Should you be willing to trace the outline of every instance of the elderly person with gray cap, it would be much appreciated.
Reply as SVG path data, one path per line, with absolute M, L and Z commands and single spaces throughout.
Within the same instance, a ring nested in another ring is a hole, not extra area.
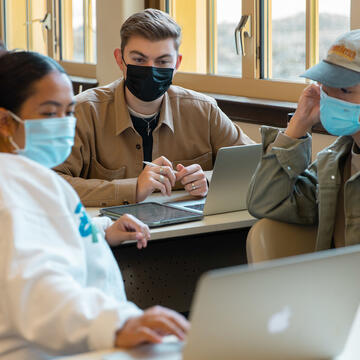
M 318 225 L 316 250 L 345 246 L 360 243 L 360 30 L 354 30 L 347 33 L 337 39 L 328 51 L 327 58 L 305 72 L 302 76 L 314 80 L 318 83 L 308 86 L 302 93 L 295 113 L 284 132 L 276 128 L 262 127 L 263 153 L 261 163 L 252 181 L 248 196 L 248 208 L 250 213 L 259 218 L 264 217 L 296 224 Z M 311 164 L 311 137 L 308 131 L 319 121 L 330 134 L 339 136 L 334 143 L 317 154 L 316 160 Z

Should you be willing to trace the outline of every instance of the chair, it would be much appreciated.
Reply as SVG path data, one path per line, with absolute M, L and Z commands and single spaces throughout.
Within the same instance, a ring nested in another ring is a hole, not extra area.
M 284 257 L 307 253 L 315 251 L 315 247 L 317 231 L 317 226 L 312 226 L 296 225 L 268 219 L 261 219 L 254 224 L 248 233 L 246 247 L 248 263 L 254 263 Z

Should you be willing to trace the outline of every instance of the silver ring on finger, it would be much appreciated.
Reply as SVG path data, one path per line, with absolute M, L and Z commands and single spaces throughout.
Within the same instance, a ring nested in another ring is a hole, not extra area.
M 164 183 L 164 176 L 162 175 L 159 176 L 159 181 L 162 183 Z
M 196 190 L 197 188 L 197 186 L 193 183 L 191 183 L 191 190 Z
M 162 174 L 164 173 L 164 168 L 161 166 L 159 170 L 159 173 Z

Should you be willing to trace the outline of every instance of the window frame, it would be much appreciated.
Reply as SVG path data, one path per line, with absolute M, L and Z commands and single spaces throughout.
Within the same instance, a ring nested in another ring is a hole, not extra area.
M 92 78 L 96 78 L 96 64 L 84 63 L 70 61 L 60 60 L 60 44 L 59 42 L 61 37 L 60 30 L 59 14 L 60 14 L 59 0 L 46 0 L 47 12 L 51 14 L 51 19 L 52 25 L 51 30 L 47 30 L 48 37 L 47 46 L 48 56 L 53 58 L 62 65 L 69 75 Z M 0 0 L 0 38 L 5 39 L 6 32 L 5 25 L 5 0 Z M 89 34 L 85 31 L 85 37 L 89 37 Z M 89 52 L 90 50 L 85 46 L 85 51 Z M 85 19 L 85 29 L 87 22 Z
M 267 21 L 268 17 L 264 16 L 264 12 L 271 7 L 271 0 L 242 0 L 242 13 L 251 15 L 252 19 L 251 24 L 251 31 L 253 35 L 250 39 L 245 37 L 245 44 L 247 55 L 242 58 L 242 78 L 236 77 L 208 74 L 204 74 L 184 72 L 178 71 L 174 79 L 174 84 L 193 89 L 197 91 L 222 94 L 293 102 L 297 102 L 300 95 L 307 83 L 295 82 L 260 78 L 260 75 L 269 75 L 269 69 L 260 69 L 260 56 L 269 56 L 271 48 L 263 47 L 267 44 L 271 44 L 271 42 L 263 41 L 260 36 L 263 24 L 262 19 Z M 318 62 L 318 51 L 317 47 L 318 39 L 318 0 L 306 0 L 306 68 L 310 67 L 314 65 Z M 350 28 L 354 29 L 356 23 L 360 23 L 360 11 L 357 19 L 353 11 L 356 6 L 356 0 L 351 0 L 351 11 Z M 171 6 L 168 6 L 169 0 L 161 0 L 157 1 L 148 1 L 154 5 L 157 3 L 160 9 L 164 11 L 171 11 Z M 207 0 L 208 4 L 217 0 Z M 267 9 L 260 9 L 264 4 Z M 208 8 L 212 8 L 209 4 Z
M 4 4 L 3 0 L 0 0 L 0 38 L 3 40 L 5 37 L 5 31 L 4 14 Z
M 74 76 L 93 78 L 96 78 L 96 63 L 89 63 L 83 62 L 85 63 L 63 60 L 60 59 L 60 46 L 56 46 L 56 59 L 69 75 Z M 61 30 L 60 25 L 60 10 L 61 12 L 59 0 L 48 0 L 50 1 L 55 8 L 56 14 L 59 14 L 57 17 L 54 17 L 54 20 L 58 22 L 55 23 L 56 29 L 56 34 L 53 35 L 53 40 L 55 43 L 56 41 L 60 42 Z M 86 30 L 87 26 L 87 21 L 88 20 L 84 19 L 84 24 L 85 30 L 84 34 L 85 40 L 84 38 L 85 44 L 84 48 L 85 54 L 86 59 L 86 54 L 89 50 L 87 44 L 86 38 L 90 37 Z M 83 12 L 88 12 L 86 8 Z M 57 36 L 59 40 L 57 40 L 54 36 Z M 55 5 L 54 1 L 56 1 Z

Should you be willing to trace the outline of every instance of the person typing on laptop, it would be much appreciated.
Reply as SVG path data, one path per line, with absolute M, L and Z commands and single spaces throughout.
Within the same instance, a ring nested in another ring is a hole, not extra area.
M 360 30 L 353 30 L 339 37 L 332 45 L 327 54 L 327 58 L 305 72 L 302 76 L 319 82 L 309 86 L 303 91 L 296 111 L 284 132 L 268 127 L 262 127 L 263 147 L 263 155 L 261 163 L 252 181 L 248 195 L 248 209 L 251 214 L 259 218 L 266 217 L 272 219 L 299 224 L 318 224 L 316 249 L 320 250 L 360 243 L 360 203 L 359 199 L 360 187 Z M 314 163 L 310 164 L 311 154 L 311 138 L 309 131 L 319 121 L 330 134 L 339 136 L 334 143 L 319 153 Z
M 78 120 L 75 144 L 68 159 L 54 170 L 60 174 L 73 186 L 86 206 L 109 206 L 140 202 L 149 196 L 153 191 L 159 190 L 165 195 L 169 195 L 176 182 L 190 194 L 196 196 L 206 196 L 208 188 L 204 171 L 212 169 L 214 159 L 220 147 L 254 143 L 251 139 L 220 110 L 214 99 L 194 91 L 171 85 L 173 77 L 181 63 L 182 57 L 179 53 L 181 30 L 178 24 L 167 14 L 159 10 L 147 9 L 130 16 L 121 27 L 121 47 L 114 51 L 115 59 L 125 77 L 106 86 L 88 90 L 76 97 L 77 103 L 75 113 Z M 155 167 L 147 166 L 143 168 L 143 160 L 152 161 L 159 166 Z
M 143 311 L 126 299 L 122 277 L 117 264 L 106 241 L 114 245 L 128 239 L 137 240 L 143 247 L 149 238 L 149 228 L 129 215 L 112 224 L 109 218 L 90 219 L 73 188 L 50 168 L 62 162 L 70 153 L 75 133 L 74 102 L 71 82 L 62 67 L 54 60 L 33 52 L 10 52 L 0 56 L 0 262 L 1 266 L 0 279 L 1 296 L 0 309 L 0 358 L 4 360 L 38 360 L 93 350 L 107 349 L 114 346 L 131 347 L 144 342 L 159 343 L 165 334 L 172 334 L 183 340 L 189 326 L 187 320 L 174 311 L 160 307 L 153 307 Z

